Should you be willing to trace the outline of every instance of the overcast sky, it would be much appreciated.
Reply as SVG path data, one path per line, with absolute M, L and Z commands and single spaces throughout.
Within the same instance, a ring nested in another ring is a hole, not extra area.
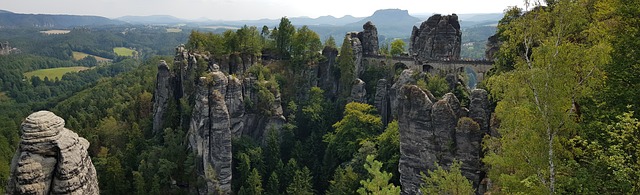
M 87 15 L 97 15 L 112 18 L 128 15 L 136 15 L 140 16 L 151 15 L 172 15 L 180 18 L 193 19 L 205 17 L 210 19 L 219 20 L 258 19 L 266 18 L 275 19 L 284 16 L 293 17 L 302 16 L 317 17 L 327 15 L 339 17 L 346 15 L 352 15 L 358 17 L 370 16 L 375 10 L 383 9 L 396 8 L 407 10 L 412 14 L 421 13 L 439 13 L 443 14 L 458 13 L 500 13 L 509 6 L 522 5 L 523 0 L 311 0 L 183 0 L 0 0 L 0 9 L 21 13 L 62 14 Z

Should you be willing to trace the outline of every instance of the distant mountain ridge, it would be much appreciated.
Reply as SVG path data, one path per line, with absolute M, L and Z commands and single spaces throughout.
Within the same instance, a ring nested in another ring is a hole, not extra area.
M 64 15 L 40 14 L 25 14 L 15 13 L 8 11 L 4 10 L 0 10 L 0 27 L 40 27 L 61 28 L 65 28 L 79 26 L 92 26 L 113 25 L 126 24 L 125 22 L 113 20 L 105 17 L 95 16 Z
M 148 16 L 125 16 L 114 19 L 117 20 L 127 22 L 133 24 L 172 24 L 185 23 L 190 22 L 190 21 L 183 19 L 178 18 L 170 15 L 152 15 Z

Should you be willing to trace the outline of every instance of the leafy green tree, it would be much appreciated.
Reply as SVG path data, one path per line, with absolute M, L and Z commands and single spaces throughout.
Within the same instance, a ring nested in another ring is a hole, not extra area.
M 575 117 L 578 99 L 589 96 L 594 84 L 601 80 L 599 68 L 608 61 L 609 45 L 591 36 L 588 21 L 589 17 L 587 7 L 577 1 L 560 0 L 547 8 L 537 8 L 510 22 L 507 44 L 523 46 L 522 53 L 512 58 L 515 63 L 514 70 L 489 78 L 489 90 L 499 101 L 496 108 L 496 116 L 501 122 L 498 132 L 502 137 L 495 137 L 485 140 L 485 145 L 489 150 L 483 161 L 490 166 L 489 176 L 496 185 L 496 191 L 500 190 L 504 193 L 561 193 L 571 177 L 568 160 L 570 153 L 564 145 L 571 137 L 576 126 Z
M 326 153 L 335 155 L 342 161 L 350 159 L 356 152 L 360 146 L 360 142 L 364 140 L 371 139 L 381 132 L 382 126 L 381 118 L 375 114 L 375 108 L 371 105 L 355 102 L 351 102 L 345 106 L 344 116 L 343 119 L 334 124 L 335 132 L 332 132 L 325 135 L 324 140 L 328 144 Z
M 258 54 L 261 52 L 262 48 L 262 44 L 261 37 L 260 33 L 255 26 L 247 27 L 249 26 L 244 25 L 244 26 L 236 31 L 236 36 L 234 37 L 236 40 L 238 51 L 242 53 L 251 54 Z
M 265 194 L 268 195 L 278 195 L 279 193 L 279 185 L 280 187 L 278 176 L 276 172 L 272 172 L 268 180 L 267 179 L 267 184 L 265 187 Z
M 257 169 L 253 168 L 249 176 L 247 181 L 245 181 L 245 185 L 241 187 L 238 193 L 240 195 L 258 195 L 262 194 L 263 190 L 262 185 L 262 180 L 260 174 L 259 174 Z
M 147 190 L 145 187 L 145 182 L 143 177 L 141 173 L 136 171 L 134 171 L 133 174 L 134 184 L 135 194 L 138 195 L 142 195 L 147 194 L 148 191 Z
M 325 39 L 324 47 L 335 48 L 337 48 L 337 43 L 336 45 L 335 38 L 333 36 L 329 36 L 327 39 L 326 41 Z
M 294 70 L 296 66 L 302 66 L 298 68 L 304 68 L 307 64 L 311 62 L 316 61 L 319 56 L 319 52 L 322 48 L 322 44 L 318 34 L 311 30 L 305 25 L 298 29 L 296 33 L 293 36 L 291 44 L 291 52 L 292 60 L 294 64 Z
M 292 183 L 288 186 L 286 190 L 288 194 L 303 195 L 313 195 L 312 181 L 312 177 L 310 171 L 307 167 L 304 167 L 304 168 L 295 172 Z
M 355 80 L 356 76 L 355 67 L 355 59 L 352 48 L 351 43 L 347 37 L 345 37 L 337 60 L 338 64 L 338 69 L 341 71 L 339 76 L 340 86 L 339 86 L 342 97 L 347 97 L 350 93 L 351 87 L 351 83 Z
M 451 166 L 449 170 L 444 169 L 436 163 L 436 170 L 428 170 L 428 176 L 423 173 L 421 173 L 424 183 L 420 188 L 421 192 L 426 195 L 431 194 L 440 194 L 463 195 L 470 195 L 475 194 L 475 190 L 473 189 L 472 184 L 467 178 L 463 176 L 460 170 L 462 164 L 458 161 L 455 161 Z
M 405 52 L 405 48 L 406 44 L 402 39 L 396 39 L 392 41 L 391 44 L 390 54 L 393 56 L 398 56 Z
M 389 182 L 393 174 L 382 171 L 381 173 L 380 168 L 382 167 L 382 163 L 373 159 L 375 159 L 375 155 L 370 155 L 366 158 L 367 162 L 364 166 L 365 168 L 371 176 L 371 179 L 363 180 L 360 181 L 361 187 L 356 191 L 362 195 L 367 195 L 371 194 L 375 195 L 382 194 L 400 194 L 400 187 L 395 186 L 394 184 Z
M 360 185 L 359 182 L 359 175 L 352 170 L 354 169 L 350 166 L 348 164 L 345 168 L 339 167 L 335 170 L 334 179 L 330 181 L 330 185 L 326 193 L 328 195 L 336 195 L 355 194 Z
M 284 59 L 289 59 L 290 56 L 292 40 L 296 30 L 294 26 L 293 26 L 288 18 L 285 17 L 281 18 L 281 19 L 278 27 L 276 31 L 275 28 L 273 33 L 277 33 L 275 39 L 276 44 L 276 48 L 279 53 L 280 57 Z
M 391 181 L 396 184 L 399 184 L 399 177 L 398 166 L 400 155 L 399 129 L 398 122 L 395 120 L 389 124 L 382 134 L 379 135 L 376 139 L 376 144 L 378 148 L 378 152 L 377 159 L 383 162 L 383 170 L 393 174 Z

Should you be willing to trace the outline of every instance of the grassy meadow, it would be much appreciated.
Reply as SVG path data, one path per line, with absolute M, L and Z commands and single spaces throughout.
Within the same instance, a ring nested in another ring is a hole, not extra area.
M 123 47 L 117 47 L 113 49 L 116 54 L 116 55 L 121 56 L 126 56 L 130 57 L 133 56 L 135 51 L 131 49 Z
M 30 78 L 33 76 L 38 76 L 39 78 L 44 80 L 45 77 L 47 77 L 51 80 L 55 79 L 56 77 L 60 79 L 61 79 L 64 74 L 71 72 L 77 72 L 89 69 L 90 68 L 79 66 L 76 66 L 72 67 L 64 67 L 58 68 L 42 69 L 24 73 L 25 78 Z

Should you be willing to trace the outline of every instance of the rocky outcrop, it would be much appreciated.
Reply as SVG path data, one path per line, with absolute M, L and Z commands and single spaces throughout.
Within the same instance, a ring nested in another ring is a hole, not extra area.
M 431 141 L 435 139 L 432 129 L 432 120 L 431 109 L 433 105 L 432 101 L 427 96 L 425 92 L 415 85 L 407 85 L 400 88 L 398 95 L 399 106 L 398 109 L 398 121 L 400 137 L 400 155 L 399 164 L 400 182 L 402 186 L 402 194 L 418 194 L 419 185 L 422 183 L 420 173 L 422 172 L 426 173 L 429 167 L 439 160 L 434 152 L 435 148 L 434 143 Z
M 330 100 L 334 101 L 337 99 L 338 91 L 338 81 L 339 79 L 335 76 L 334 72 L 338 72 L 337 63 L 338 49 L 330 47 L 326 47 L 322 50 L 322 54 L 325 60 L 321 61 L 318 66 L 318 86 L 325 91 L 325 97 Z
M 411 84 L 415 84 L 416 80 L 412 77 L 413 73 L 413 70 L 409 69 L 405 69 L 400 75 L 397 80 L 391 87 L 389 91 L 391 110 L 394 117 L 394 118 L 398 116 L 398 108 L 399 102 L 398 98 L 401 96 L 400 91 L 401 88 L 406 85 Z
M 226 91 L 226 87 L 220 81 L 221 77 L 216 73 L 222 73 L 217 71 L 212 73 L 207 77 L 202 77 L 199 79 L 193 112 L 188 135 L 189 141 L 189 146 L 196 155 L 196 164 L 198 176 L 205 181 L 205 185 L 198 190 L 198 194 L 229 194 L 231 191 L 231 162 L 232 158 L 231 141 L 232 136 L 230 115 L 225 102 L 225 97 L 220 90 Z
M 16 48 L 11 47 L 9 43 L 10 42 L 6 42 L 2 43 L 0 41 L 0 55 L 7 55 L 11 54 L 20 53 L 20 50 Z
M 11 164 L 11 173 L 6 193 L 11 194 L 99 194 L 99 191 L 96 171 L 88 154 L 87 150 L 90 145 L 88 141 L 70 130 L 64 127 L 65 121 L 51 112 L 47 111 L 39 111 L 28 116 L 21 125 L 22 139 Z
M 400 181 L 402 185 L 402 194 L 419 194 L 419 187 L 422 182 L 420 174 L 436 169 L 435 163 L 446 168 L 456 160 L 462 162 L 461 173 L 472 182 L 475 189 L 480 189 L 480 183 L 485 174 L 481 168 L 482 149 L 481 145 L 482 139 L 488 132 L 483 130 L 477 121 L 485 121 L 484 114 L 488 113 L 486 94 L 483 90 L 473 90 L 472 95 L 472 101 L 469 115 L 471 118 L 466 117 L 465 108 L 460 107 L 460 101 L 451 93 L 445 94 L 442 99 L 434 103 L 435 98 L 429 96 L 429 92 L 425 91 L 414 85 L 403 85 L 398 94 L 398 117 L 400 137 L 400 159 L 399 163 Z
M 379 51 L 378 31 L 377 30 L 376 26 L 370 21 L 369 21 L 363 25 L 363 31 L 357 34 L 360 41 L 362 44 L 363 54 L 366 55 L 378 55 Z
M 365 82 L 360 79 L 356 79 L 353 84 L 352 86 L 351 93 L 350 101 L 353 102 L 366 103 L 366 95 Z
M 391 113 L 389 93 L 389 88 L 388 83 L 386 79 L 380 79 L 377 83 L 376 88 L 376 92 L 374 98 L 374 105 L 380 114 L 381 116 L 381 120 L 384 125 L 388 124 L 390 121 Z
M 489 133 L 490 128 L 489 127 L 491 116 L 491 112 L 489 109 L 489 103 L 487 91 L 483 89 L 475 89 L 471 91 L 470 98 L 469 112 L 468 116 L 474 120 L 480 126 L 480 130 L 484 133 Z
M 155 91 L 153 101 L 153 123 L 152 128 L 154 133 L 162 132 L 163 119 L 165 111 L 166 112 L 169 99 L 171 98 L 171 74 L 168 67 L 167 63 L 163 60 L 161 60 L 158 66 L 158 70 Z
M 499 39 L 499 35 L 497 34 L 491 35 L 488 39 L 486 44 L 485 57 L 488 60 L 494 60 L 498 51 L 499 51 L 500 47 L 500 46 L 502 43 Z
M 242 135 L 242 131 L 244 127 L 244 120 L 243 118 L 245 114 L 245 105 L 243 95 L 243 88 L 242 83 L 236 76 L 229 75 L 227 81 L 228 79 L 228 84 L 226 89 L 225 100 L 226 105 L 229 112 L 230 120 L 230 125 L 231 131 L 234 137 L 239 137 Z
M 355 68 L 356 78 L 359 78 L 362 74 L 364 72 L 365 68 L 362 63 L 363 57 L 363 48 L 361 40 L 358 37 L 359 32 L 350 32 L 346 34 L 347 39 L 351 44 L 353 52 L 354 58 L 354 63 L 356 67 Z
M 457 15 L 454 14 L 445 16 L 438 14 L 432 16 L 421 24 L 419 28 L 414 26 L 410 39 L 409 50 L 410 54 L 421 61 L 436 60 L 456 60 L 460 58 L 461 42 L 461 33 Z

